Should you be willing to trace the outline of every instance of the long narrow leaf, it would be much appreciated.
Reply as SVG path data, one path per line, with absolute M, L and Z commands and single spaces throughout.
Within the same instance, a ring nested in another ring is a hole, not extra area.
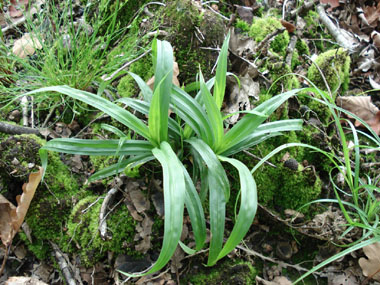
M 158 159 L 161 164 L 163 169 L 164 191 L 165 218 L 164 225 L 164 236 L 162 248 L 159 256 L 156 262 L 150 270 L 143 274 L 126 274 L 135 277 L 149 274 L 157 271 L 164 267 L 171 258 L 175 251 L 179 242 L 182 231 L 184 206 L 186 186 L 184 177 L 183 166 L 170 146 L 167 142 L 162 142 L 159 148 L 152 149 L 153 155 Z
M 214 150 L 218 148 L 222 141 L 224 133 L 223 123 L 222 116 L 220 110 L 217 105 L 215 98 L 213 98 L 204 81 L 202 73 L 200 71 L 200 84 L 202 97 L 204 102 L 209 120 L 213 133 L 213 144 L 209 146 L 211 146 Z
M 122 172 L 128 167 L 134 167 L 138 165 L 143 164 L 154 159 L 155 159 L 151 152 L 144 155 L 133 156 L 121 161 L 101 170 L 90 176 L 91 177 L 87 180 L 90 182 L 103 179 L 117 174 Z
M 217 64 L 215 80 L 214 91 L 213 95 L 214 95 L 215 102 L 217 106 L 217 107 L 219 111 L 221 107 L 224 99 L 225 90 L 226 86 L 227 60 L 228 48 L 230 35 L 229 33 L 224 41 L 224 42 L 219 55 Z
M 140 89 L 145 101 L 148 102 L 150 102 L 153 95 L 153 93 L 151 89 L 141 77 L 136 74 L 132 73 L 133 72 L 128 72 L 132 77 L 138 85 Z
M 249 135 L 262 123 L 282 104 L 291 97 L 297 94 L 301 89 L 295 89 L 276 96 L 275 96 L 264 102 L 255 108 L 254 111 L 264 114 L 266 116 L 259 116 L 256 114 L 247 114 L 229 131 L 228 131 L 224 137 L 224 143 L 222 147 L 218 151 L 218 153 L 222 153 L 228 149 L 239 143 L 243 140 Z
M 183 167 L 186 186 L 186 190 L 185 203 L 187 211 L 188 211 L 192 227 L 194 234 L 196 245 L 196 250 L 200 250 L 203 246 L 206 239 L 206 224 L 202 204 L 197 191 L 196 190 L 192 180 L 187 171 L 185 167 Z
M 117 100 L 117 102 L 120 102 L 128 106 L 145 115 L 149 115 L 149 107 L 151 105 L 147 102 L 132 98 L 122 98 Z M 169 135 L 176 136 L 177 136 L 178 139 L 181 135 L 181 128 L 179 124 L 173 119 L 169 117 L 168 119 Z
M 153 94 L 153 96 L 150 104 L 148 121 L 148 125 L 151 139 L 158 145 L 163 141 L 167 141 L 168 137 L 168 117 L 170 98 L 170 91 L 162 89 L 161 86 L 165 83 L 166 77 L 164 77 L 158 85 Z M 168 72 L 166 76 L 170 75 Z
M 241 194 L 241 198 L 240 207 L 237 219 L 230 235 L 222 250 L 218 256 L 218 260 L 224 257 L 230 252 L 241 242 L 245 235 L 248 231 L 252 223 L 256 213 L 258 201 L 257 200 L 257 190 L 255 181 L 252 176 L 248 168 L 241 162 L 235 159 L 219 156 L 217 157 L 222 161 L 227 162 L 231 164 L 238 170 L 240 179 Z
M 169 42 L 165 41 L 155 40 L 152 47 L 153 54 L 155 61 L 155 76 L 154 89 L 149 112 L 149 131 L 153 141 L 159 144 L 163 141 L 167 141 L 168 135 L 168 116 L 171 93 L 173 72 L 173 51 Z
M 297 131 L 302 129 L 303 120 L 299 119 L 292 119 L 288 120 L 283 120 L 267 123 L 262 124 L 255 130 L 245 138 L 235 145 L 224 151 L 221 155 L 228 156 L 237 153 L 241 151 L 249 148 L 271 137 L 281 135 L 280 131 L 281 132 L 288 131 Z
M 89 140 L 83 139 L 63 138 L 59 138 L 47 142 L 42 148 L 42 149 L 64 153 L 72 154 L 89 155 L 116 155 L 119 143 L 119 140 Z M 153 146 L 147 141 L 130 140 L 126 141 L 120 146 L 118 154 L 121 155 L 134 155 L 145 154 L 153 149 Z
M 171 100 L 174 110 L 179 116 L 183 120 L 192 128 L 197 135 L 209 144 L 211 144 L 213 135 L 207 115 L 204 110 L 198 102 L 188 94 L 178 87 L 173 84 Z
M 197 153 L 198 152 L 208 167 L 208 173 L 209 197 L 210 225 L 211 235 L 209 255 L 207 264 L 210 266 L 216 263 L 219 254 L 222 248 L 225 222 L 225 211 L 226 203 L 229 198 L 229 183 L 224 169 L 213 151 L 206 143 L 199 139 L 194 138 L 187 140 Z
M 68 86 L 55 86 L 49 87 L 42 88 L 29 92 L 23 95 L 30 95 L 38 93 L 47 92 L 57 92 L 68 96 L 74 99 L 81 101 L 94 107 L 109 115 L 113 118 L 147 139 L 150 140 L 149 130 L 147 126 L 139 119 L 135 116 L 126 110 L 107 100 L 101 97 L 91 93 L 84 91 L 75 89 Z

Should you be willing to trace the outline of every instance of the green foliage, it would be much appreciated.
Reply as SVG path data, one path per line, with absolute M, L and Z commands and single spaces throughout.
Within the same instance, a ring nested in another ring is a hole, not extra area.
M 208 265 L 211 266 L 224 257 L 239 244 L 249 229 L 255 215 L 257 207 L 256 184 L 247 167 L 240 161 L 229 157 L 263 141 L 267 138 L 280 135 L 282 131 L 292 131 L 301 130 L 303 120 L 282 120 L 265 124 L 269 116 L 288 99 L 297 94 L 300 90 L 296 89 L 271 98 L 245 114 L 243 118 L 225 133 L 221 111 L 226 85 L 228 43 L 229 35 L 222 46 L 217 65 L 215 77 L 206 83 L 200 72 L 199 91 L 195 99 L 182 89 L 172 84 L 173 62 L 173 49 L 167 41 L 154 41 L 152 47 L 155 81 L 153 91 L 137 74 L 129 73 L 140 87 L 144 100 L 121 98 L 115 103 L 93 94 L 65 86 L 48 87 L 27 93 L 28 96 L 39 92 L 55 91 L 85 103 L 104 112 L 140 136 L 138 140 L 132 140 L 118 131 L 119 139 L 110 140 L 56 139 L 49 141 L 40 151 L 44 166 L 48 165 L 46 152 L 50 150 L 73 154 L 105 156 L 104 155 L 120 156 L 119 161 L 113 165 L 97 172 L 91 177 L 90 181 L 107 177 L 121 172 L 127 167 L 157 159 L 163 170 L 163 182 L 165 213 L 163 242 L 160 254 L 156 262 L 145 275 L 160 270 L 171 258 L 179 242 L 182 230 L 184 207 L 189 215 L 195 239 L 195 249 L 191 249 L 181 244 L 187 253 L 203 249 L 206 239 L 206 223 L 202 201 L 208 196 L 209 205 L 211 238 L 209 248 Z M 240 206 L 232 231 L 224 244 L 224 233 L 226 204 L 230 198 L 230 187 L 226 172 L 221 162 L 230 164 L 238 171 L 240 184 Z M 148 117 L 148 124 L 117 104 L 122 103 Z M 202 190 L 198 194 L 193 179 L 201 179 Z M 190 165 L 195 176 L 192 178 L 184 165 Z M 173 116 L 168 116 L 169 109 L 173 111 Z M 189 155 L 193 158 L 190 162 Z
M 130 65 L 129 71 L 136 74 L 143 74 L 142 78 L 145 82 L 146 81 L 153 76 L 154 72 L 151 61 L 148 56 L 147 56 L 143 58 L 134 63 Z M 125 75 L 120 81 L 117 88 L 118 92 L 121 97 L 130 97 L 135 95 L 138 91 L 138 87 L 135 81 L 131 75 Z
M 335 98 L 338 90 L 341 89 L 343 93 L 348 89 L 350 64 L 351 62 L 350 57 L 344 49 L 340 48 L 341 49 L 333 49 L 323 53 L 319 55 L 315 61 L 315 64 L 311 65 L 308 71 L 308 78 L 319 88 L 323 90 L 327 90 L 323 77 L 325 78 L 330 89 Z M 316 66 L 317 65 L 321 71 L 321 73 Z

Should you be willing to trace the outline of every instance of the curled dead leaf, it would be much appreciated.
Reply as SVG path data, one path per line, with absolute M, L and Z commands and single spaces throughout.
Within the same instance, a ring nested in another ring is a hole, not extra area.
M 377 242 L 370 245 L 364 246 L 363 250 L 367 258 L 363 258 L 365 257 L 359 259 L 359 264 L 362 269 L 363 273 L 364 276 L 369 277 L 372 279 L 380 282 L 380 242 Z
M 11 243 L 13 238 L 20 228 L 25 218 L 27 212 L 36 190 L 42 178 L 43 170 L 41 166 L 38 172 L 31 173 L 29 176 L 29 181 L 22 186 L 23 194 L 16 197 L 17 203 L 17 208 L 10 202 L 2 196 L 0 198 L 0 237 L 2 241 L 5 246 L 9 246 Z
M 173 76 L 172 83 L 177 86 L 180 86 L 180 84 L 177 77 L 178 77 L 179 73 L 179 69 L 178 64 L 179 63 L 175 62 L 173 64 Z M 151 78 L 146 82 L 149 87 L 153 90 L 155 79 L 154 75 L 152 78 Z
M 34 35 L 35 34 L 25 33 L 22 37 L 14 42 L 14 45 L 12 51 L 15 55 L 21 58 L 25 58 L 30 55 L 34 54 L 36 49 L 42 49 L 42 45 L 38 38 Z
M 9 12 L 11 17 L 16 18 L 21 17 L 23 14 L 29 3 L 29 0 L 11 0 L 10 2 L 11 4 L 9 8 Z

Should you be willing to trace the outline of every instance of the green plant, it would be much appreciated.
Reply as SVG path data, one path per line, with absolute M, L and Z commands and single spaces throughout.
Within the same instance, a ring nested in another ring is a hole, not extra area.
M 203 208 L 203 203 L 208 195 L 211 238 L 209 248 L 208 265 L 212 266 L 220 259 L 227 255 L 243 238 L 249 229 L 255 215 L 257 207 L 256 187 L 254 179 L 246 166 L 238 160 L 228 157 L 257 144 L 268 138 L 280 135 L 282 131 L 301 130 L 302 120 L 297 119 L 263 123 L 285 101 L 300 91 L 294 90 L 275 96 L 250 111 L 234 126 L 225 133 L 223 123 L 224 118 L 220 112 L 225 92 L 227 68 L 228 36 L 223 45 L 219 56 L 215 77 L 206 83 L 200 73 L 199 91 L 196 97 L 192 97 L 182 89 L 172 84 L 173 62 L 173 49 L 167 41 L 154 41 L 152 48 L 155 72 L 155 81 L 153 92 L 138 75 L 130 73 L 139 86 L 145 101 L 129 98 L 123 98 L 118 101 L 148 116 L 148 124 L 115 103 L 93 94 L 66 86 L 47 87 L 27 93 L 31 95 L 41 92 L 58 92 L 97 108 L 134 131 L 137 140 L 130 140 L 119 131 L 120 139 L 112 140 L 54 139 L 46 143 L 40 151 L 44 168 L 47 163 L 47 150 L 73 154 L 92 155 L 112 155 L 119 156 L 119 162 L 94 174 L 89 180 L 101 179 L 121 172 L 127 167 L 157 159 L 163 169 L 165 216 L 163 245 L 157 261 L 146 274 L 154 272 L 162 268 L 170 259 L 178 245 L 182 229 L 184 204 L 190 217 L 196 245 L 195 250 L 203 249 L 206 238 L 206 226 Z M 226 207 L 230 194 L 229 180 L 221 162 L 230 164 L 238 170 L 240 181 L 240 208 L 231 234 L 223 246 Z M 200 194 L 195 190 L 194 182 L 200 178 L 202 187 Z M 195 251 L 180 243 L 187 253 Z M 189 173 L 191 166 L 193 175 L 193 180 Z M 167 116 L 170 109 L 173 116 Z
M 41 11 L 32 17 L 26 16 L 26 21 L 23 27 L 32 37 L 34 41 L 41 45 L 41 49 L 36 50 L 34 54 L 24 58 L 15 55 L 5 42 L 0 41 L 0 62 L 7 62 L 1 67 L 8 70 L 9 74 L 0 75 L 0 93 L 4 93 L 4 101 L 12 99 L 15 94 L 48 86 L 65 85 L 82 90 L 103 85 L 98 89 L 103 89 L 107 86 L 101 77 L 112 73 L 128 60 L 135 57 L 145 51 L 137 48 L 143 37 L 133 38 L 127 45 L 124 41 L 124 51 L 110 57 L 113 44 L 117 39 L 121 39 L 126 30 L 117 27 L 118 11 L 124 7 L 119 1 L 99 0 L 98 8 L 99 14 L 91 20 L 91 25 L 84 20 L 74 18 L 75 8 L 73 2 L 65 0 L 58 4 L 48 0 Z M 69 100 L 51 92 L 45 92 L 35 98 L 36 107 L 37 111 L 47 112 L 60 106 L 66 109 L 63 116 L 69 123 L 74 115 L 88 110 L 87 106 L 74 100 Z M 89 18 L 87 14 L 91 12 L 88 6 L 84 11 L 83 19 Z M 111 15 L 107 9 L 112 2 L 113 11 Z M 15 82 L 27 82 L 27 84 L 16 85 Z
M 266 161 L 272 156 L 286 148 L 297 146 L 306 147 L 323 154 L 332 162 L 334 166 L 330 171 L 330 179 L 336 198 L 337 199 L 320 199 L 307 204 L 323 202 L 324 203 L 337 203 L 347 222 L 347 228 L 342 235 L 342 237 L 354 229 L 359 227 L 362 231 L 362 237 L 348 245 L 342 245 L 348 248 L 329 258 L 313 268 L 295 281 L 297 283 L 320 268 L 350 253 L 373 243 L 380 241 L 379 213 L 380 203 L 376 197 L 375 193 L 379 193 L 378 180 L 371 179 L 367 174 L 366 177 L 367 182 L 360 177 L 361 148 L 380 148 L 380 138 L 371 128 L 366 122 L 354 114 L 337 106 L 333 95 L 321 90 L 312 83 L 313 87 L 304 89 L 307 92 L 316 93 L 320 99 L 312 97 L 308 97 L 319 103 L 327 106 L 333 118 L 340 140 L 343 154 L 343 158 L 310 145 L 299 143 L 291 143 L 280 146 L 263 158 L 250 172 L 253 173 Z M 359 121 L 362 125 L 366 127 L 369 134 L 357 131 L 353 124 L 348 120 L 340 117 L 340 113 L 344 113 L 349 116 Z M 354 144 L 353 151 L 353 163 L 350 154 L 350 150 L 346 133 L 341 121 L 345 121 L 349 126 L 348 130 L 352 132 Z M 346 189 L 340 189 L 334 181 L 334 176 L 340 173 L 344 178 Z M 374 144 L 374 146 L 368 146 L 360 145 L 358 134 L 361 134 Z M 341 198 L 341 193 L 351 200 L 347 201 Z

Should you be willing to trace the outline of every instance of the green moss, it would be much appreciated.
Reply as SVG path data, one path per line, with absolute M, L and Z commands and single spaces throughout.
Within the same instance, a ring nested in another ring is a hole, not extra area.
M 250 26 L 247 22 L 240 19 L 237 19 L 235 25 L 235 27 L 239 29 L 244 32 L 249 32 L 250 30 Z
M 279 62 L 271 65 L 269 70 L 271 75 L 271 78 L 274 84 L 272 85 L 270 90 L 270 94 L 277 94 L 283 91 L 291 90 L 300 87 L 300 83 L 295 75 L 290 75 L 290 73 L 292 73 L 291 67 L 283 63 Z
M 201 269 L 199 273 L 192 273 L 190 277 L 186 278 L 185 282 L 181 283 L 182 284 L 206 285 L 227 284 L 256 284 L 255 279 L 257 272 L 256 268 L 253 267 L 251 263 L 242 260 L 236 259 L 238 260 L 226 260 L 222 262 L 211 268 L 205 268 Z
M 253 22 L 250 29 L 249 34 L 256 42 L 260 42 L 269 34 L 282 27 L 282 26 L 281 22 L 277 19 L 273 17 L 266 17 L 264 18 L 254 18 Z
M 301 39 L 298 39 L 296 43 L 296 49 L 300 55 L 310 55 L 310 50 L 305 40 Z
M 193 1 L 185 0 L 176 0 L 168 3 L 166 7 L 161 9 L 161 13 L 157 16 L 163 19 L 163 24 L 170 27 L 168 29 L 169 35 L 167 39 L 172 45 L 174 49 L 174 53 L 179 67 L 180 73 L 178 78 L 181 84 L 185 84 L 196 81 L 196 77 L 200 66 L 206 80 L 210 79 L 211 71 L 219 54 L 203 49 L 199 49 L 200 46 L 221 46 L 224 39 L 225 26 L 222 19 L 210 11 L 202 12 L 193 4 Z M 198 40 L 194 40 L 194 34 L 198 35 L 200 31 L 204 37 L 203 42 L 200 44 Z
M 287 47 L 288 47 L 290 39 L 289 35 L 287 31 L 284 31 L 284 32 L 274 38 L 275 39 L 271 42 L 270 46 L 273 51 L 282 55 L 285 55 Z
M 145 81 L 149 80 L 154 74 L 154 72 L 151 58 L 149 56 L 145 56 L 130 66 L 129 71 L 138 75 Z M 128 74 L 122 78 L 117 88 L 118 92 L 121 97 L 129 97 L 134 96 L 138 94 L 139 90 L 138 86 L 132 76 Z
M 314 64 L 312 64 L 308 70 L 308 78 L 319 88 L 323 90 L 327 90 L 326 86 L 324 82 L 323 78 L 315 64 L 318 65 L 323 74 L 323 75 L 327 82 L 334 97 L 334 99 L 339 89 L 344 92 L 348 89 L 349 79 L 349 73 L 351 60 L 347 53 L 344 49 L 340 48 L 341 49 L 333 49 L 323 53 L 318 56 Z
M 48 240 L 58 243 L 66 242 L 64 230 L 65 226 L 65 222 L 70 214 L 72 197 L 78 192 L 78 184 L 66 166 L 62 162 L 59 157 L 58 153 L 49 152 L 48 157 L 49 163 L 46 172 L 44 180 L 38 187 L 30 206 L 26 217 L 26 221 L 31 230 L 33 242 L 25 241 L 28 247 L 38 258 L 43 259 L 47 257 L 49 252 L 49 247 Z M 13 191 L 20 193 L 22 184 L 26 181 L 28 174 L 34 170 L 27 167 L 31 164 L 41 165 L 38 153 L 39 148 L 46 142 L 35 135 L 23 135 L 10 137 L 1 144 L 1 152 L 0 175 L 7 186 L 9 192 L 4 195 L 14 195 Z M 20 162 L 17 166 L 9 162 L 16 158 Z M 15 176 L 11 174 L 14 170 L 18 174 Z M 12 190 L 13 187 L 21 188 Z
M 261 42 L 266 36 L 278 29 L 282 28 L 282 25 L 280 21 L 274 17 L 270 16 L 269 17 L 259 18 L 254 18 L 254 19 L 249 31 L 249 35 L 257 42 Z M 283 55 L 285 54 L 290 38 L 288 32 L 284 30 L 284 32 L 276 36 L 271 43 L 270 46 L 273 52 Z
M 68 224 L 68 234 L 72 239 L 80 248 L 79 253 L 81 260 L 86 266 L 90 266 L 107 256 L 109 250 L 114 253 L 123 253 L 136 256 L 133 240 L 135 233 L 135 228 L 136 222 L 130 215 L 128 210 L 125 205 L 119 206 L 115 211 L 111 213 L 107 219 L 107 231 L 112 234 L 111 240 L 102 240 L 99 234 L 99 213 L 101 206 L 103 200 L 95 196 L 87 196 L 76 204 L 71 213 Z M 78 253 L 78 248 L 74 250 Z

